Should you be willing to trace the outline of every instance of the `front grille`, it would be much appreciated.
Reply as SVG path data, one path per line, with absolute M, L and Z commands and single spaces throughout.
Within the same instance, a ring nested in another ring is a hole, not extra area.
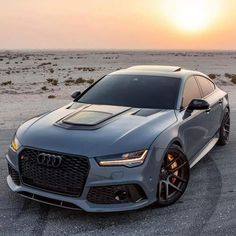
M 13 181 L 16 185 L 20 185 L 20 180 L 18 172 L 8 164 L 8 168 L 9 174 L 11 177 Z
M 81 196 L 89 171 L 89 160 L 85 157 L 77 156 L 73 156 L 65 154 L 61 154 L 50 152 L 46 152 L 27 148 L 22 151 L 19 156 L 20 156 L 19 161 L 20 175 L 23 183 L 30 186 L 42 189 L 49 191 L 67 195 L 77 196 Z M 59 166 L 45 165 L 39 164 L 37 159 L 40 154 L 52 155 L 56 155 L 61 157 L 61 163 Z
M 117 204 L 122 203 L 137 202 L 142 200 L 146 198 L 146 196 L 143 190 L 139 185 L 135 184 L 130 184 L 128 185 L 115 185 L 105 186 L 91 187 L 87 196 L 87 200 L 92 203 L 99 204 Z

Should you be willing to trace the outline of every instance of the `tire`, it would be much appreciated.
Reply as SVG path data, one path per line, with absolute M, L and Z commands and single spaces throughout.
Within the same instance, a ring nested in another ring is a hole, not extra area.
M 188 184 L 189 176 L 189 164 L 187 159 L 185 155 L 180 147 L 176 145 L 172 145 L 168 150 L 163 160 L 159 176 L 159 181 L 157 191 L 157 200 L 155 204 L 162 207 L 164 206 L 168 206 L 174 203 L 182 196 L 185 191 Z
M 229 141 L 230 127 L 230 112 L 228 108 L 227 108 L 224 115 L 221 126 L 219 132 L 219 139 L 217 144 L 222 146 L 226 145 Z

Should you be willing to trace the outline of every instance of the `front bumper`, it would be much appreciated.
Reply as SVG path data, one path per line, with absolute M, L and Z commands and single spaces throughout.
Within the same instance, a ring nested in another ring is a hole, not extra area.
M 111 167 L 100 167 L 97 163 L 94 158 L 89 158 L 90 168 L 88 176 L 82 193 L 80 197 L 70 196 L 51 192 L 41 189 L 29 186 L 22 183 L 18 184 L 15 183 L 9 174 L 7 178 L 7 183 L 11 190 L 31 199 L 57 206 L 75 209 L 81 209 L 88 212 L 109 212 L 133 210 L 145 207 L 156 201 L 156 194 L 159 174 L 162 157 L 166 151 L 162 149 L 151 149 L 149 152 L 143 165 L 133 168 L 129 168 L 121 166 Z M 91 188 L 105 186 L 116 186 L 119 185 L 136 185 L 140 187 L 145 194 L 145 198 L 135 202 L 108 204 L 96 204 L 88 201 L 88 195 Z M 19 173 L 18 155 L 21 150 L 17 153 L 14 153 L 10 148 L 6 157 L 8 163 L 15 171 Z

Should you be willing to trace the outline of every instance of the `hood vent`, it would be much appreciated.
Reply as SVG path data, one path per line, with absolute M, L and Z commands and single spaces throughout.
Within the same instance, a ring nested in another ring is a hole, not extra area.
M 131 109 L 132 108 L 126 107 L 115 106 L 105 105 L 89 105 L 83 109 L 79 111 L 74 112 L 71 114 L 62 119 L 57 122 L 57 125 L 63 126 L 67 126 L 67 128 L 70 128 L 75 126 L 79 127 L 86 126 L 95 126 L 111 119 L 114 117 Z
M 155 114 L 161 111 L 161 109 L 150 109 L 144 108 L 142 109 L 141 109 L 138 111 L 132 114 L 133 115 L 147 117 L 151 115 Z
M 63 120 L 63 123 L 69 124 L 80 125 L 95 125 L 104 121 L 112 117 L 112 115 L 113 114 L 109 113 L 94 111 L 83 111 L 76 113 L 68 117 Z

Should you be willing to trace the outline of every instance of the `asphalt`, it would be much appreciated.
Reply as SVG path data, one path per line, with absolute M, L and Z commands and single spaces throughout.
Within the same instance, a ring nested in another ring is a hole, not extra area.
M 230 143 L 223 147 L 217 146 L 191 170 L 191 175 L 188 187 L 184 195 L 178 202 L 171 206 L 163 208 L 151 207 L 136 211 L 119 213 L 89 213 L 64 209 L 50 206 L 25 199 L 10 191 L 6 183 L 7 169 L 4 155 L 7 150 L 9 143 L 15 130 L 0 130 L 0 235 L 32 235 L 36 236 L 47 235 L 179 235 L 183 236 L 210 235 L 236 235 L 236 135 L 236 89 L 230 94 L 231 102 L 231 119 L 232 121 Z

